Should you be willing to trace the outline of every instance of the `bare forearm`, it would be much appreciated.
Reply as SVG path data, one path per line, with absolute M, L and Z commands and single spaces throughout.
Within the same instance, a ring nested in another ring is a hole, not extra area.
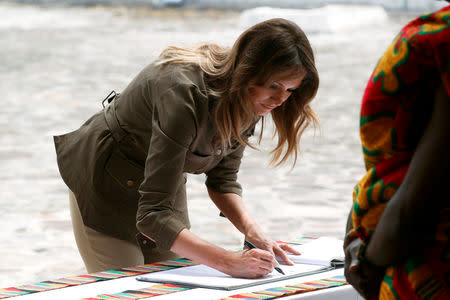
M 171 248 L 172 251 L 182 256 L 189 258 L 194 261 L 209 266 L 234 277 L 253 278 L 258 278 L 266 275 L 273 271 L 274 266 L 277 264 L 272 254 L 267 251 L 259 249 L 253 249 L 249 251 L 229 251 L 209 243 L 199 238 L 187 229 L 183 229 L 177 236 Z
M 230 193 L 224 194 L 218 193 L 208 189 L 208 193 L 215 204 L 221 211 L 239 231 L 246 235 L 256 227 L 259 228 L 256 222 L 246 207 L 245 204 L 240 196 L 235 194 Z
M 180 232 L 172 245 L 170 250 L 175 253 L 183 257 L 186 257 L 198 263 L 204 264 L 219 270 L 223 272 L 229 268 L 227 259 L 228 251 L 222 248 L 207 242 L 203 240 L 190 231 L 185 229 Z

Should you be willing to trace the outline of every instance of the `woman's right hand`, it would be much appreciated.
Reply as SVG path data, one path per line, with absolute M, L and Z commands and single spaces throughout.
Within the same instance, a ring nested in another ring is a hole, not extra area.
M 262 277 L 271 273 L 278 264 L 275 259 L 273 255 L 268 251 L 260 249 L 249 249 L 235 252 L 229 251 L 229 255 L 227 255 L 224 270 L 221 271 L 233 277 L 248 278 L 254 279 Z
M 234 277 L 247 278 L 259 278 L 271 273 L 278 264 L 271 252 L 260 249 L 255 249 L 236 251 L 230 251 L 203 240 L 185 228 L 177 236 L 170 250 L 182 257 L 188 258 L 195 262 L 209 266 Z

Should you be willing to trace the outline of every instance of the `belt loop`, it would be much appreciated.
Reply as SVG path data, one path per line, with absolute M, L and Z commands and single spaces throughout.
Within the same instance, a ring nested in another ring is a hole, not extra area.
M 118 121 L 116 113 L 115 104 L 116 101 L 112 101 L 117 95 L 113 90 L 102 102 L 103 105 L 104 101 L 109 101 L 107 102 L 111 104 L 103 109 L 106 123 L 114 139 L 117 143 L 120 143 L 123 138 L 127 135 L 127 132 L 122 129 Z
M 107 101 L 109 105 L 112 102 L 117 95 L 117 94 L 113 89 L 102 101 L 102 105 L 104 109 L 105 107 L 105 101 Z

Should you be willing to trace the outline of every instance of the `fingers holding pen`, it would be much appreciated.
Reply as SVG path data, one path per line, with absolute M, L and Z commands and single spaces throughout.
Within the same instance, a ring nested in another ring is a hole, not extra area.
M 249 249 L 251 250 L 247 250 L 247 252 L 254 257 L 259 259 L 269 265 L 270 265 L 270 270 L 273 270 L 274 264 L 273 266 L 274 257 L 272 253 L 268 251 L 261 249 Z
M 263 242 L 264 248 L 261 248 L 267 251 L 271 254 L 273 258 L 272 260 L 274 267 L 275 270 L 279 273 L 283 275 L 285 275 L 284 271 L 281 269 L 278 261 L 277 259 L 281 258 L 276 254 L 280 252 L 282 256 L 283 254 L 283 260 L 289 265 L 293 265 L 293 263 L 286 255 L 283 249 L 285 249 L 291 252 L 295 253 L 299 253 L 299 252 L 287 245 L 283 244 L 279 244 L 273 241 L 269 240 L 267 240 L 265 244 Z M 244 240 L 244 246 L 248 248 L 248 249 L 252 249 L 256 248 L 256 246 L 247 240 Z
M 279 264 L 276 258 L 272 244 L 268 244 L 270 245 L 266 248 L 260 249 L 270 253 L 272 262 L 274 267 L 277 271 L 278 272 L 284 275 L 284 272 L 279 268 Z M 244 242 L 244 246 L 248 249 L 258 249 L 255 245 L 250 242 L 246 240 Z
M 249 249 L 241 252 L 243 260 L 243 264 L 247 270 L 251 278 L 256 278 L 264 276 L 272 272 L 275 266 L 274 261 L 273 255 L 269 252 L 261 249 Z

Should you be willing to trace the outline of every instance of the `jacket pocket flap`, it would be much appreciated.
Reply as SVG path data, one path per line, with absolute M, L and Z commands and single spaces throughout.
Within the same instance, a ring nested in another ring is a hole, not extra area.
M 112 154 L 108 161 L 107 161 L 105 169 L 123 188 L 137 190 L 142 182 L 144 178 L 144 168 L 121 156 L 113 152 Z

